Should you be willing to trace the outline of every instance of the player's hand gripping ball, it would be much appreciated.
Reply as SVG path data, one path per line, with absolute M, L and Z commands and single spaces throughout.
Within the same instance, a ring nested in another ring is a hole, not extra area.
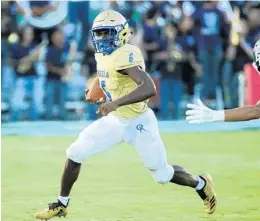
M 109 103 L 101 104 L 101 105 L 97 111 L 97 112 L 95 113 L 100 114 L 104 116 L 106 116 L 111 112 L 117 109 L 118 107 L 118 103 L 115 101 L 113 101 Z
M 85 97 L 87 102 L 91 103 L 95 103 L 97 104 L 102 103 L 106 101 L 106 97 L 103 91 L 100 87 L 99 80 L 97 76 L 96 78 L 94 78 L 90 84 L 89 88 L 85 90 Z

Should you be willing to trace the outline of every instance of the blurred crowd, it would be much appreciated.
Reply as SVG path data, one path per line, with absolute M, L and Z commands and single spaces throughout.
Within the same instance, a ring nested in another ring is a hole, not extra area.
M 239 80 L 244 71 L 244 65 L 252 62 L 252 49 L 255 43 L 260 37 L 260 2 L 238 1 L 122 1 L 68 1 L 68 13 L 66 17 L 61 23 L 44 29 L 30 25 L 23 7 L 14 1 L 7 1 L 1 2 L 2 37 L 1 44 L 1 83 L 2 95 L 1 99 L 2 119 L 11 121 L 24 120 L 37 120 L 41 119 L 54 120 L 59 119 L 66 120 L 79 118 L 92 120 L 96 119 L 96 106 L 87 104 L 84 100 L 84 90 L 96 74 L 94 54 L 94 50 L 89 37 L 89 30 L 96 15 L 102 10 L 113 9 L 122 13 L 128 20 L 133 31 L 133 35 L 130 43 L 139 46 L 142 51 L 146 61 L 147 72 L 153 77 L 159 94 L 151 100 L 150 105 L 156 112 L 160 120 L 181 119 L 186 103 L 190 102 L 199 97 L 208 105 L 218 109 L 235 107 L 239 105 Z M 59 3 L 54 1 L 26 1 L 33 17 L 42 16 L 47 12 L 56 10 Z

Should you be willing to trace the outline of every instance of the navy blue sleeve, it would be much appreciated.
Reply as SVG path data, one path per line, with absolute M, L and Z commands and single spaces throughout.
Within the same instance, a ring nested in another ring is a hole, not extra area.
M 191 16 L 194 21 L 196 22 L 200 19 L 200 15 L 201 11 L 200 9 L 197 9 Z
M 184 52 L 192 52 L 194 50 L 195 44 L 195 38 L 192 36 L 187 36 L 185 37 L 177 37 L 176 39 L 176 43 L 179 47 L 178 48 L 182 50 Z
M 218 10 L 219 12 L 219 21 L 220 35 L 223 37 L 221 38 L 228 39 L 230 34 L 231 28 L 230 24 L 229 24 L 226 22 L 224 13 L 220 10 Z
M 143 37 L 143 41 L 147 43 L 156 42 L 158 42 L 160 39 L 159 28 L 157 27 L 149 27 L 144 24 L 143 27 L 144 34 Z
M 43 7 L 50 4 L 50 1 L 29 1 L 30 3 L 30 7 L 35 7 L 33 6 L 39 7 Z
M 163 38 L 159 39 L 160 46 L 160 50 L 167 50 L 168 46 L 168 42 L 166 38 Z
M 142 28 L 143 28 L 144 35 L 143 36 L 143 41 L 145 42 L 149 42 L 150 40 L 149 34 L 147 34 L 148 31 L 146 25 L 144 24 Z
M 68 53 L 70 49 L 70 45 L 68 41 L 66 41 L 64 45 L 63 51 L 66 53 Z
M 46 62 L 47 62 L 51 63 L 52 57 L 52 49 L 49 47 L 47 51 L 46 58 Z
M 12 44 L 10 47 L 10 57 L 13 59 L 19 59 L 18 55 L 19 55 L 18 49 L 19 51 L 18 46 L 17 44 Z
M 224 14 L 223 12 L 219 10 L 219 25 L 221 30 L 224 30 L 226 28 L 226 24 Z

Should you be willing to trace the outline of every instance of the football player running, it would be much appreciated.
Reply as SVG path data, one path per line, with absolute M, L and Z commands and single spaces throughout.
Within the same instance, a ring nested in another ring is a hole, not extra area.
M 169 165 L 166 158 L 166 151 L 158 129 L 158 123 L 152 110 L 148 108 L 147 104 L 149 99 L 157 93 L 153 81 L 145 71 L 145 66 L 143 57 L 141 51 L 136 46 L 128 44 L 131 34 L 127 20 L 118 12 L 111 10 L 107 10 L 100 13 L 95 19 L 92 28 L 90 32 L 95 49 L 95 57 L 97 64 L 97 72 L 101 87 L 106 95 L 107 102 L 101 105 L 98 112 L 104 116 L 93 123 L 82 131 L 77 139 L 66 151 L 67 159 L 61 181 L 60 193 L 56 202 L 50 203 L 46 209 L 35 214 L 36 219 L 46 220 L 56 217 L 66 216 L 69 203 L 71 189 L 78 177 L 82 162 L 96 154 L 101 153 L 118 144 L 124 141 L 134 146 L 142 160 L 144 165 L 150 172 L 155 181 L 161 184 L 172 183 L 193 188 L 198 194 L 203 201 L 205 207 L 205 211 L 210 214 L 214 213 L 217 204 L 216 195 L 213 188 L 210 174 L 205 174 L 198 176 L 187 172 L 183 167 L 174 165 Z
M 222 110 L 216 111 L 209 108 L 203 104 L 201 100 L 196 100 L 198 101 L 194 104 L 188 104 L 187 106 L 190 110 L 186 110 L 186 119 L 189 123 L 193 124 L 194 123 L 199 123 L 219 121 L 224 121 L 228 122 L 233 121 L 246 121 L 256 119 L 260 119 L 260 101 L 255 105 L 246 106 L 238 108 L 226 110 Z M 254 67 L 260 75 L 260 38 L 256 43 L 253 50 L 253 58 L 254 56 L 253 65 Z

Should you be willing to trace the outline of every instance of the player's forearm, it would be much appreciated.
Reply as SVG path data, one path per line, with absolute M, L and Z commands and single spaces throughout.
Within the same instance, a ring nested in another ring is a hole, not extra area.
M 149 84 L 142 83 L 142 84 L 138 86 L 135 90 L 128 94 L 114 101 L 116 102 L 118 106 L 122 106 L 131 104 L 140 102 L 148 99 L 152 97 L 156 94 L 156 90 L 154 85 L 152 83 L 151 85 Z
M 244 121 L 248 120 L 259 119 L 260 117 L 260 105 L 257 105 L 253 106 L 246 106 L 244 107 L 227 110 L 224 111 L 225 117 L 225 121 L 229 122 L 232 121 Z
M 49 72 L 51 72 L 55 73 L 59 75 L 62 75 L 64 71 L 64 68 L 57 67 L 53 65 L 49 64 L 47 64 L 47 68 Z
M 43 7 L 39 7 L 35 6 L 31 8 L 31 9 L 33 16 L 40 16 L 49 11 L 52 10 L 53 6 L 51 5 L 47 5 Z

